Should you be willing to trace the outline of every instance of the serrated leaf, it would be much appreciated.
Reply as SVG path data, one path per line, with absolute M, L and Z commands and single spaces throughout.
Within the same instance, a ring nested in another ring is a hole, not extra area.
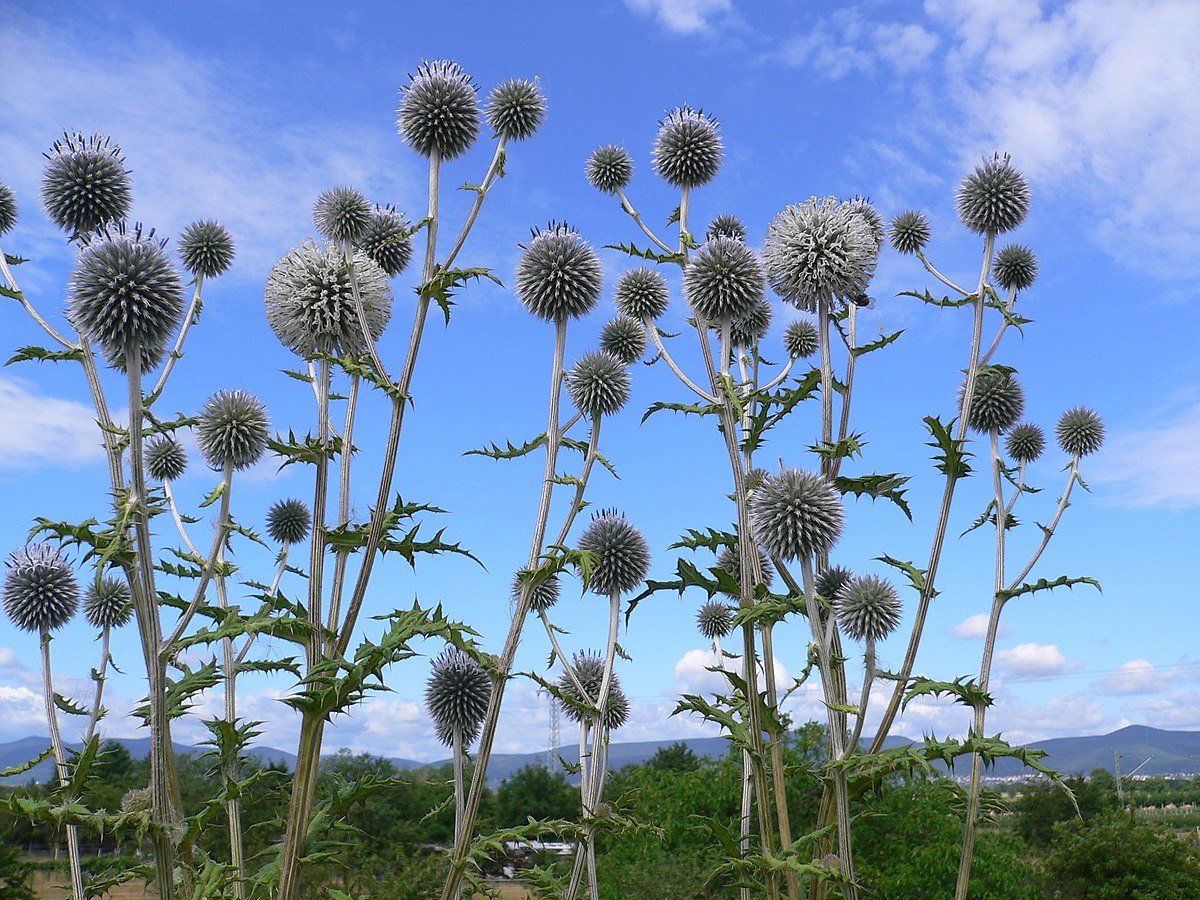
M 55 351 L 39 346 L 22 346 L 5 364 L 6 366 L 25 361 L 50 362 L 73 361 L 79 361 L 83 359 L 82 350 L 77 347 L 60 351 Z
M 865 494 L 875 500 L 882 498 L 889 500 L 898 506 L 911 522 L 912 514 L 904 495 L 903 486 L 909 481 L 909 477 L 894 473 L 887 474 L 873 474 L 854 477 L 840 476 L 836 477 L 835 484 L 842 494 L 853 493 L 857 498 Z
M 1084 584 L 1089 585 L 1102 592 L 1101 584 L 1094 578 L 1083 576 L 1076 577 L 1060 576 L 1052 580 L 1041 578 L 1032 583 L 1024 583 L 1012 589 L 999 592 L 999 596 L 1006 601 L 1015 597 L 1061 587 L 1073 588 L 1076 584 Z

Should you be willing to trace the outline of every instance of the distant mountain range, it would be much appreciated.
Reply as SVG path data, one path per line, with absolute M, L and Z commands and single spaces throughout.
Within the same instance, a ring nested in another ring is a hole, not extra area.
M 1046 764 L 1065 774 L 1086 774 L 1098 768 L 1113 771 L 1119 753 L 1122 771 L 1127 774 L 1139 766 L 1138 775 L 1200 774 L 1200 732 L 1166 731 L 1145 726 L 1132 725 L 1104 735 L 1057 738 L 1033 743 L 1029 746 L 1047 751 Z M 616 743 L 610 747 L 610 767 L 615 770 L 627 765 L 646 762 L 661 748 L 682 742 L 699 756 L 716 757 L 726 754 L 728 743 L 724 737 L 694 739 Z M 0 770 L 18 766 L 37 756 L 49 746 L 49 738 L 27 737 L 19 740 L 0 744 Z M 547 754 L 543 752 L 521 754 L 493 754 L 489 767 L 489 782 L 494 786 L 529 764 L 545 764 Z M 53 764 L 48 760 L 28 772 L 0 780 L 0 786 L 53 778 Z M 294 754 L 268 747 L 257 747 L 250 750 L 250 755 L 263 761 L 293 767 L 295 760 Z M 994 778 L 1018 776 L 1027 772 L 1016 759 L 1000 759 L 987 775 Z M 148 738 L 114 739 L 126 747 L 134 758 L 144 758 L 149 752 Z M 412 770 L 449 763 L 446 759 L 428 764 L 406 759 L 391 759 L 398 768 Z M 557 755 L 572 763 L 578 763 L 578 747 L 565 745 L 558 748 Z M 198 755 L 205 752 L 205 747 L 181 746 L 179 752 Z M 911 743 L 910 739 L 895 737 L 888 740 L 888 747 Z

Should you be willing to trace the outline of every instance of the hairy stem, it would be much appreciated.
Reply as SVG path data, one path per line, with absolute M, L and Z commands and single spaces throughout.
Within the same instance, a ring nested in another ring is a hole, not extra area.
M 70 777 L 65 748 L 62 741 L 54 697 L 53 681 L 50 656 L 50 645 L 51 637 L 49 631 L 43 627 L 40 635 L 44 701 L 58 780 L 61 788 L 65 789 L 70 781 Z M 78 836 L 78 830 L 75 825 L 67 824 L 66 831 L 72 900 L 85 900 L 84 878 L 82 872 Z
M 339 502 L 338 523 L 339 527 L 347 526 L 350 519 L 351 468 L 354 449 L 352 444 L 361 378 L 356 374 L 351 376 L 344 424 L 340 462 Z M 329 634 L 334 635 L 337 631 L 349 552 L 343 549 L 336 554 L 327 627 Z
M 164 367 L 153 389 L 147 397 L 145 403 L 147 408 L 153 405 L 165 388 L 170 375 L 176 363 L 183 356 L 182 349 L 191 328 L 199 318 L 199 313 L 203 303 L 202 294 L 204 279 L 203 275 L 197 275 L 195 279 L 193 295 L 185 314 L 181 328 L 174 345 L 165 362 Z

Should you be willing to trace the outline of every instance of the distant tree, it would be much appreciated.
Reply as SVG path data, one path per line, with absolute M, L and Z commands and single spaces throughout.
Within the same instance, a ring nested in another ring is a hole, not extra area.
M 1064 781 L 1074 794 L 1079 813 L 1064 790 L 1048 782 L 1039 782 L 1027 786 L 1012 807 L 1015 817 L 1015 827 L 1018 834 L 1033 848 L 1047 847 L 1051 842 L 1056 824 L 1076 819 L 1081 815 L 1086 821 L 1115 809 L 1117 804 L 1115 779 L 1105 771 L 1106 778 L 1069 778 Z
M 676 742 L 661 748 L 646 762 L 647 767 L 663 769 L 679 772 L 689 772 L 698 769 L 701 763 L 700 757 L 683 742 Z
M 576 820 L 580 813 L 580 797 L 578 788 L 572 785 L 561 772 L 551 772 L 544 766 L 535 764 L 526 766 L 503 781 L 497 790 L 496 799 L 497 825 L 508 827 L 524 824 L 531 817 L 535 819 L 559 819 Z
M 17 846 L 0 844 L 0 900 L 37 900 L 37 895 L 32 888 L 32 868 L 22 861 Z

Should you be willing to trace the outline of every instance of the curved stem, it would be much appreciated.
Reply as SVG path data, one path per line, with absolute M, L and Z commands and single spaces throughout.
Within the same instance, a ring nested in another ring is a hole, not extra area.
M 164 390 L 170 375 L 176 363 L 183 355 L 182 349 L 189 331 L 198 319 L 202 304 L 202 291 L 204 279 L 202 275 L 197 275 L 194 284 L 193 295 L 185 314 L 181 328 L 173 348 L 166 358 L 163 370 L 153 389 L 144 402 L 148 409 L 158 398 Z
M 22 306 L 30 317 L 54 340 L 68 350 L 77 348 L 78 345 L 65 338 L 45 320 L 29 301 L 19 287 L 8 265 L 7 260 L 2 248 L 0 248 L 0 271 L 3 275 L 11 291 L 17 295 L 16 299 Z
M 43 627 L 40 635 L 44 701 L 58 780 L 61 788 L 65 789 L 69 785 L 70 775 L 64 746 L 62 742 L 54 696 L 52 673 L 50 659 L 50 645 L 51 637 L 48 630 Z M 84 882 L 81 865 L 77 826 L 67 825 L 66 830 L 72 897 L 76 900 L 85 900 Z
M 791 372 L 798 359 L 793 357 L 789 359 L 782 371 L 776 377 L 758 390 L 763 393 L 771 391 L 785 381 Z
M 287 568 L 287 560 L 291 544 L 285 544 L 281 550 L 280 559 L 271 585 L 268 591 L 268 596 L 273 597 L 277 594 L 282 578 Z M 258 631 L 248 635 L 235 663 L 240 666 L 245 660 L 258 635 Z
M 102 704 L 107 669 L 110 657 L 110 647 L 111 627 L 106 625 L 102 630 L 101 639 L 101 657 L 100 664 L 96 672 L 96 686 L 92 710 L 90 715 L 84 744 L 88 746 L 96 733 L 103 709 Z
M 661 250 L 669 255 L 675 251 L 660 239 L 646 224 L 639 213 L 633 206 L 624 193 L 623 189 L 618 189 L 616 193 L 621 202 L 623 211 L 632 218 L 645 235 Z
M 1011 325 L 1009 318 L 1015 306 L 1017 294 L 1016 289 L 1011 289 L 1004 305 L 1004 318 L 991 344 L 982 357 L 980 365 L 987 366 L 992 357 L 999 347 L 1004 334 Z
M 847 344 L 848 354 L 840 420 L 837 439 L 839 444 L 847 438 L 849 426 L 851 405 L 857 357 L 855 350 L 857 346 L 857 303 L 850 301 L 848 311 L 848 337 Z M 843 458 L 839 457 L 832 462 L 831 476 L 837 478 Z
M 351 376 L 348 394 L 340 460 L 339 505 L 338 526 L 343 527 L 349 523 L 350 517 L 351 467 L 354 452 L 353 437 L 361 377 L 356 374 Z M 336 634 L 348 560 L 348 551 L 339 551 L 336 556 L 327 628 L 330 635 Z
M 1070 464 L 1067 484 L 1057 506 L 1055 514 L 1049 526 L 1043 530 L 1043 536 L 1041 541 L 1026 565 L 1017 577 L 1007 586 L 1007 590 L 1012 590 L 1019 586 L 1031 572 L 1048 545 L 1066 509 L 1069 505 L 1070 496 L 1074 485 L 1079 479 L 1078 473 L 1079 455 L 1074 455 Z
M 827 451 L 832 449 L 833 439 L 833 385 L 832 362 L 830 342 L 830 319 L 829 300 L 823 296 L 818 302 L 818 320 L 821 366 L 822 435 L 821 440 L 822 445 Z M 832 478 L 834 459 L 829 456 L 822 456 L 821 468 L 823 473 Z
M 969 292 L 961 287 L 941 273 L 927 258 L 922 251 L 917 250 L 917 255 L 926 270 L 945 285 L 965 297 L 970 296 Z
M 853 733 L 846 747 L 846 756 L 856 752 L 860 741 L 865 721 L 871 691 L 876 672 L 875 640 L 868 635 L 864 657 L 864 679 L 859 706 L 859 712 Z
M 499 140 L 491 162 L 474 200 L 472 207 L 456 241 L 446 258 L 442 268 L 449 269 L 461 250 L 483 206 L 487 196 L 497 177 L 501 175 L 505 161 L 507 137 L 501 136 Z
M 560 546 L 564 545 L 574 521 L 582 508 L 586 489 L 598 455 L 598 445 L 602 418 L 594 415 L 589 435 L 589 443 L 585 455 L 584 463 L 576 489 L 556 541 L 555 545 Z
M 669 353 L 660 336 L 657 325 L 652 319 L 645 317 L 643 321 L 644 328 L 651 339 L 659 355 L 682 383 L 703 399 L 710 403 L 716 403 L 716 397 L 701 388 L 685 374 Z

